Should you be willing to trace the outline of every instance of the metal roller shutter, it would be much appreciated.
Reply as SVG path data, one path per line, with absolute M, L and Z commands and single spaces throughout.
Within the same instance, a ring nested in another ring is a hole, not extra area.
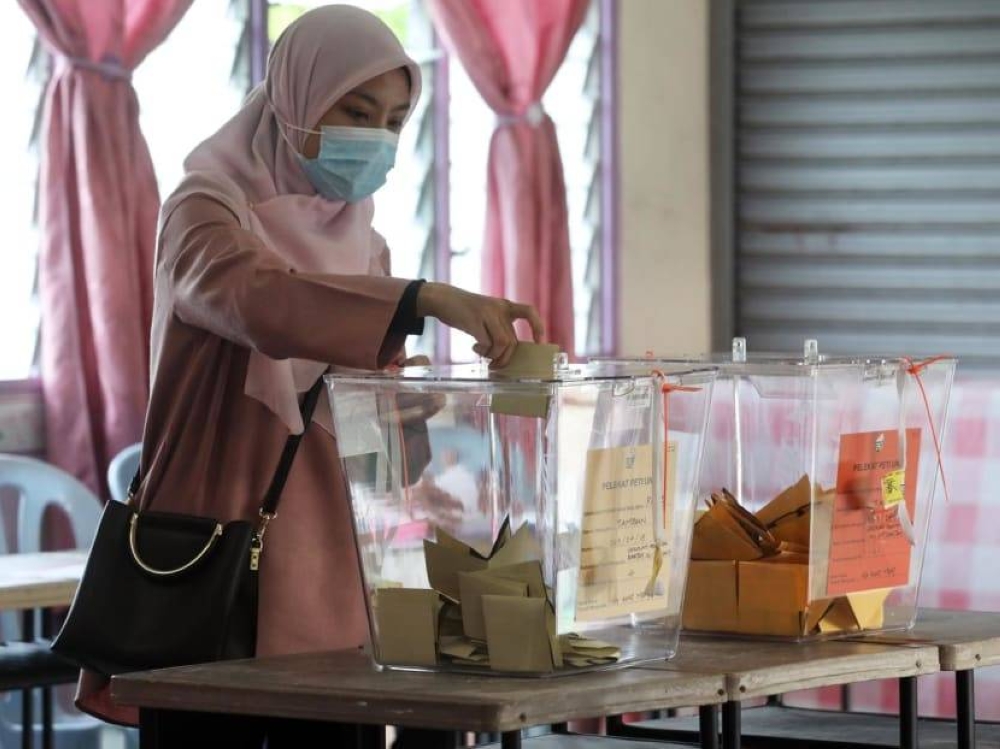
M 806 1 L 738 0 L 736 30 L 737 330 L 754 350 L 799 350 L 805 337 L 819 338 L 821 351 L 847 353 L 954 353 L 964 368 L 1000 368 L 1000 0 L 810 0 Z

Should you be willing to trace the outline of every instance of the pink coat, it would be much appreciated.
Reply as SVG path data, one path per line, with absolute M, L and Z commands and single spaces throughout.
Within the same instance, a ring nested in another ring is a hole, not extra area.
M 202 196 L 186 198 L 170 215 L 160 235 L 155 276 L 151 390 L 142 457 L 144 479 L 138 496 L 141 507 L 215 517 L 221 521 L 255 518 L 289 430 L 273 412 L 244 392 L 247 364 L 252 350 L 275 359 L 290 357 L 368 369 L 382 368 L 401 353 L 403 338 L 386 334 L 407 281 L 386 276 L 354 276 L 296 273 L 219 204 Z M 368 625 L 347 497 L 334 438 L 314 421 L 308 427 L 284 492 L 277 517 L 269 526 L 261 563 L 258 638 L 258 655 L 358 647 L 368 640 Z M 78 707 L 108 720 L 136 723 L 136 711 L 111 704 L 105 679 L 85 671 L 78 692 Z M 317 409 L 330 408 L 324 395 Z

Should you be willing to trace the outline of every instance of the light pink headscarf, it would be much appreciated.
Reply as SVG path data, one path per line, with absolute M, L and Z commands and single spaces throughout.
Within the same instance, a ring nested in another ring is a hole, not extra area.
M 316 8 L 303 14 L 284 31 L 270 53 L 265 81 L 251 92 L 240 111 L 214 134 L 194 149 L 185 161 L 185 177 L 163 207 L 160 226 L 183 199 L 198 194 L 213 198 L 234 213 L 243 228 L 253 232 L 294 271 L 312 273 L 381 275 L 387 272 L 386 243 L 371 227 L 374 205 L 370 197 L 355 203 L 328 200 L 317 194 L 296 159 L 308 134 L 282 126 L 281 121 L 297 128 L 316 129 L 320 119 L 337 100 L 365 81 L 399 67 L 408 69 L 411 85 L 410 114 L 419 98 L 421 83 L 420 68 L 406 53 L 388 26 L 372 14 L 353 6 L 335 5 Z M 298 407 L 298 394 L 308 389 L 329 365 L 298 359 L 274 360 L 253 350 L 248 367 L 244 393 L 266 405 L 296 434 L 304 429 Z M 332 433 L 330 409 L 320 404 L 313 419 Z

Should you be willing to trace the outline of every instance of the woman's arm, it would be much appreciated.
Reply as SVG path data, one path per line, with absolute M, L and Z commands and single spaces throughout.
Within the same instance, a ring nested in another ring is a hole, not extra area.
M 180 202 L 163 226 L 157 272 L 166 276 L 175 314 L 183 322 L 203 329 L 277 359 L 293 357 L 367 369 L 382 368 L 395 357 L 406 336 L 387 334 L 409 281 L 388 277 L 296 273 L 252 233 L 242 229 L 232 212 L 208 197 L 195 196 Z

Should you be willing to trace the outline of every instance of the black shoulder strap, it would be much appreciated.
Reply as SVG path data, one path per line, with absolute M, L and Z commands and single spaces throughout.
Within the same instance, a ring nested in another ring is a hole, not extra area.
M 302 433 L 289 435 L 270 486 L 267 491 L 261 507 L 261 513 L 267 515 L 274 515 L 300 443 L 311 420 L 324 382 L 321 376 L 305 395 L 300 408 L 304 428 Z
M 312 418 L 324 381 L 321 376 L 305 395 L 301 404 L 300 411 L 304 427 L 303 433 L 290 435 L 287 439 L 276 470 L 261 507 L 261 513 L 271 515 L 275 514 L 278 503 L 292 466 L 300 442 Z M 131 498 L 137 491 L 140 483 L 141 467 L 138 467 L 128 489 L 128 497 Z

